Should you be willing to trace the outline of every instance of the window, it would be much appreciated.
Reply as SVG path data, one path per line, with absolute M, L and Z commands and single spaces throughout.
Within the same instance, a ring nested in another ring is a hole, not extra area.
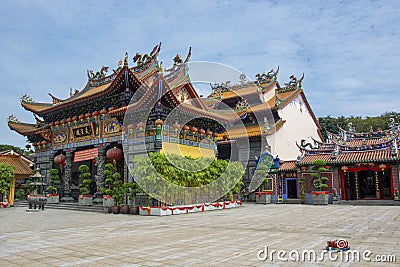
M 273 191 L 274 188 L 273 183 L 273 178 L 266 178 L 263 183 L 263 191 Z

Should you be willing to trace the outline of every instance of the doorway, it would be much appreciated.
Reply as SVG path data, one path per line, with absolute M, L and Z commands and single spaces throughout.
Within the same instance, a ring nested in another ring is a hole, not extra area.
M 286 178 L 286 191 L 284 195 L 284 199 L 297 199 L 297 179 L 295 178 Z

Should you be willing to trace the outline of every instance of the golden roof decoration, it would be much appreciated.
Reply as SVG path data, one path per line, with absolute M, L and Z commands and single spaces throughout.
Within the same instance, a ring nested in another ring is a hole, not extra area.
M 28 95 L 27 94 L 23 94 L 20 99 L 21 102 L 28 103 L 32 103 L 34 102 L 32 98 Z
M 262 87 L 266 84 L 270 83 L 277 80 L 277 76 L 279 71 L 279 65 L 276 71 L 274 71 L 274 69 L 272 69 L 268 72 L 263 73 L 261 74 L 259 73 L 255 75 L 256 79 L 256 83 Z

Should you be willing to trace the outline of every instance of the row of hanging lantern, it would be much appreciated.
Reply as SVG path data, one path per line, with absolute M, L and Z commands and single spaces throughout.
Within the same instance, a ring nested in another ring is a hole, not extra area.
M 114 169 L 116 169 L 116 164 L 119 159 L 123 158 L 123 153 L 121 149 L 114 147 L 113 147 L 106 152 L 106 157 L 113 160 Z M 66 156 L 62 154 L 58 154 L 54 159 L 54 163 L 59 164 L 60 168 L 60 172 L 62 172 L 62 166 L 65 165 L 66 161 Z M 95 163 L 95 160 L 94 161 Z
M 190 131 L 193 135 L 197 132 L 200 136 L 204 136 L 205 135 L 209 138 L 213 137 L 216 138 L 218 137 L 218 134 L 213 132 L 209 130 L 199 129 L 195 127 L 190 127 L 187 125 L 185 125 L 181 127 L 181 125 L 175 122 L 172 126 L 172 128 L 176 131 L 174 132 L 178 132 L 182 129 L 183 132 L 185 136 Z M 123 130 L 124 133 L 128 132 L 130 134 L 134 134 L 136 128 L 142 131 L 145 126 L 144 122 L 140 122 L 137 124 L 131 123 L 125 128 Z M 162 126 L 164 122 L 160 119 L 158 119 L 154 122 L 156 126 L 156 129 L 161 129 Z
M 78 116 L 68 117 L 70 118 L 60 120 L 58 121 L 51 122 L 50 121 L 49 126 L 53 128 L 53 127 L 57 128 L 61 126 L 63 127 L 66 125 L 70 126 L 72 122 L 75 126 L 79 121 L 82 122 L 86 120 L 91 123 L 92 119 L 96 120 L 100 117 L 105 116 L 109 112 L 115 109 L 116 108 L 111 107 L 107 109 L 103 109 L 99 111 L 95 111 L 90 113 L 82 114 Z

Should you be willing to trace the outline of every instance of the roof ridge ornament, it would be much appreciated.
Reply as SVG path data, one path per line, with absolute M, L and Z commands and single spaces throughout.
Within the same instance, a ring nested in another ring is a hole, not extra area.
M 388 120 L 390 121 L 388 125 L 390 129 L 391 128 L 394 128 L 396 124 L 395 121 L 396 120 L 392 117 Z
M 277 80 L 277 76 L 279 71 L 279 65 L 276 71 L 274 71 L 274 69 L 272 69 L 268 72 L 265 72 L 261 74 L 259 73 L 255 75 L 256 79 L 256 83 L 261 86 L 265 85 L 266 83 L 270 83 Z
M 142 55 L 142 54 L 137 52 L 133 58 L 133 62 L 137 64 L 137 66 L 145 64 L 149 62 L 157 56 L 160 50 L 161 46 L 161 41 L 159 44 L 154 47 L 150 53 L 151 54 L 146 54 Z
M 63 102 L 63 100 L 59 98 L 56 97 L 50 93 L 48 93 L 52 99 L 53 104 L 58 104 L 62 102 Z M 70 88 L 70 93 L 72 89 L 73 88 Z
M 7 121 L 13 123 L 21 123 L 21 121 L 13 114 L 12 114 L 8 116 Z
M 106 77 L 106 73 L 108 72 L 108 68 L 110 68 L 106 66 L 102 66 L 102 68 L 98 71 L 95 74 L 93 70 L 87 70 L 87 73 L 89 81 L 94 80 L 98 80 Z
M 27 94 L 23 94 L 20 99 L 21 103 L 23 102 L 24 103 L 32 103 L 34 102 L 32 98 L 28 95 Z
M 300 77 L 299 81 L 295 75 L 291 75 L 290 77 L 290 81 L 288 83 L 284 83 L 285 87 L 281 90 L 285 91 L 289 91 L 299 89 L 303 88 L 302 87 L 302 82 L 304 78 L 304 74 L 303 72 L 301 79 Z
M 113 73 L 115 74 L 119 74 L 118 73 L 123 67 L 124 66 L 128 66 L 128 52 L 126 52 L 123 61 L 121 58 L 118 62 L 118 66 L 117 69 L 113 69 Z

